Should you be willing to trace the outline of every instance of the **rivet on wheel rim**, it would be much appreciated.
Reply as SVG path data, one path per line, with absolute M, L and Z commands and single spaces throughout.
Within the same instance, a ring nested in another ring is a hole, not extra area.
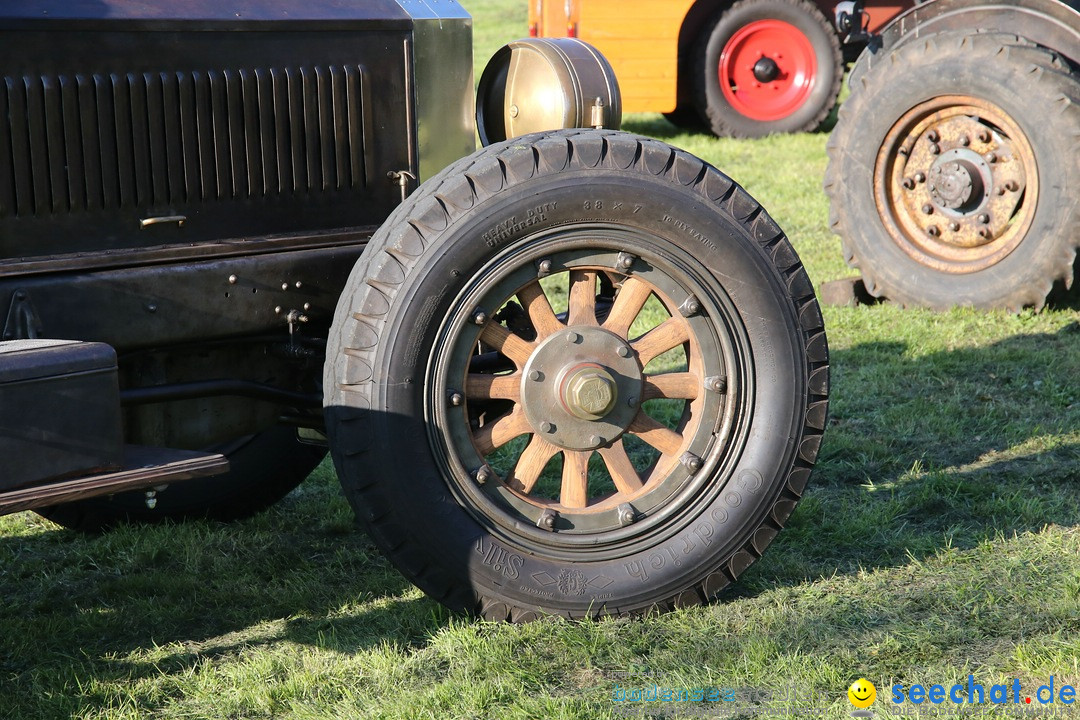
M 718 70 L 719 84 L 724 97 L 731 107 L 747 117 L 764 122 L 780 120 L 796 112 L 807 100 L 815 86 L 817 73 L 817 60 L 811 41 L 801 30 L 790 24 L 776 19 L 766 19 L 748 23 L 731 36 L 721 52 Z
M 1020 244 L 1031 225 L 1038 198 L 1038 177 L 1034 153 L 1026 136 L 1006 113 L 990 102 L 967 96 L 943 96 L 926 101 L 908 111 L 893 125 L 879 148 L 874 171 L 875 204 L 887 230 L 898 246 L 914 260 L 940 271 L 958 274 L 980 271 L 1001 261 Z

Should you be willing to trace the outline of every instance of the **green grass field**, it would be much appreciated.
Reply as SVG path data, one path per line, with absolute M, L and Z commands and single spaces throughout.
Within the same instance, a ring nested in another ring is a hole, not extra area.
M 703 708 L 677 702 L 638 716 L 611 700 L 614 685 L 735 688 L 820 694 L 828 718 L 850 717 L 845 688 L 861 675 L 878 685 L 877 717 L 891 717 L 886 703 L 892 683 L 953 684 L 972 675 L 985 686 L 1018 677 L 1031 690 L 1050 679 L 1080 685 L 1080 313 L 1075 300 L 1037 313 L 924 312 L 885 305 L 825 309 L 833 363 L 831 422 L 812 485 L 788 524 L 764 556 L 714 605 L 643 619 L 574 623 L 552 619 L 518 627 L 452 616 L 404 580 L 357 529 L 328 463 L 275 508 L 247 522 L 121 529 L 99 536 L 78 536 L 26 512 L 0 519 L 0 718 L 389 718 L 578 719 L 636 717 L 779 717 L 739 701 Z M 825 133 L 737 141 L 680 133 L 657 116 L 634 116 L 623 128 L 658 137 L 700 155 L 743 184 L 785 228 L 815 283 L 846 276 L 838 239 L 828 232 L 823 191 Z M 500 43 L 525 33 L 524 1 L 474 0 L 464 3 L 476 16 L 478 66 Z M 1080 718 L 1080 708 L 1059 716 Z

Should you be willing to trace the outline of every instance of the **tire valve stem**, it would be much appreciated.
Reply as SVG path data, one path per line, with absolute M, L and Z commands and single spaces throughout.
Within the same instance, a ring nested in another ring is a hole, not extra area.
M 541 529 L 549 531 L 554 531 L 557 517 L 557 512 L 551 509 L 545 509 L 535 524 Z

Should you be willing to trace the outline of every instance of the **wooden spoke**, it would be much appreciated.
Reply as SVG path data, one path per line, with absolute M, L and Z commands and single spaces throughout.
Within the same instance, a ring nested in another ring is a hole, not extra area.
M 563 324 L 557 319 L 541 286 L 538 282 L 533 282 L 518 291 L 517 296 L 528 313 L 531 322 L 537 333 L 538 341 L 563 328 Z
M 520 402 L 521 373 L 516 373 L 507 375 L 473 374 L 466 375 L 466 397 L 471 400 L 503 399 Z
M 480 336 L 483 341 L 498 349 L 502 354 L 510 359 L 520 368 L 525 365 L 533 349 L 533 344 L 513 334 L 506 328 L 498 323 L 489 321 L 485 326 Z
M 689 337 L 689 329 L 684 319 L 680 317 L 671 317 L 630 344 L 638 354 L 640 363 L 643 368 L 654 358 L 688 341 Z
M 548 462 L 560 449 L 539 436 L 535 435 L 519 458 L 507 482 L 510 487 L 524 494 L 531 492 Z
M 481 427 L 474 434 L 474 442 L 481 455 L 485 456 L 514 438 L 531 431 L 531 428 L 519 404 L 512 411 Z
M 597 451 L 601 456 L 618 491 L 625 494 L 631 494 L 641 489 L 643 484 L 637 472 L 633 466 L 626 451 L 621 438 L 609 447 L 601 447 Z
M 609 315 L 603 324 L 604 328 L 622 337 L 626 337 L 631 325 L 638 315 L 651 294 L 651 285 L 631 276 L 625 280 L 616 296 Z
M 673 455 L 678 453 L 683 443 L 683 437 L 660 423 L 649 416 L 642 409 L 635 417 L 628 428 L 628 432 L 633 433 L 665 455 Z
M 692 400 L 697 398 L 703 381 L 696 374 L 687 372 L 675 372 L 655 375 L 645 376 L 641 401 L 661 398 L 682 399 Z
M 566 508 L 585 508 L 587 504 L 588 463 L 591 452 L 564 450 L 564 455 L 560 503 Z
M 598 325 L 596 318 L 596 286 L 597 272 L 593 270 L 571 270 L 570 275 L 568 325 L 579 325 L 594 326 Z

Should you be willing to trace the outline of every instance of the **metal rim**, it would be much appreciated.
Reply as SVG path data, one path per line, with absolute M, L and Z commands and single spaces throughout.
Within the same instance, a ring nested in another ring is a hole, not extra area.
M 972 96 L 953 95 L 931 98 L 908 111 L 890 129 L 880 147 L 875 161 L 874 180 L 875 204 L 887 230 L 898 246 L 915 261 L 940 271 L 956 274 L 980 271 L 999 263 L 1020 244 L 1032 223 L 1038 199 L 1038 175 L 1034 152 L 1028 139 L 1008 114 L 992 103 Z
M 562 549 L 572 547 L 592 549 L 645 534 L 686 515 L 685 509 L 720 490 L 749 422 L 738 410 L 753 393 L 749 373 L 749 342 L 733 305 L 715 280 L 691 257 L 657 252 L 658 238 L 625 228 L 589 226 L 555 231 L 518 249 L 506 250 L 481 271 L 454 304 L 432 353 L 428 410 L 433 443 L 443 452 L 444 475 L 463 504 L 480 522 L 510 538 Z M 559 283 L 566 285 L 565 312 L 559 312 Z
M 784 119 L 799 110 L 807 101 L 817 82 L 817 58 L 812 42 L 800 29 L 786 22 L 774 19 L 764 19 L 751 22 L 743 26 L 729 38 L 720 54 L 718 73 L 720 88 L 725 99 L 731 107 L 751 119 L 768 122 Z

